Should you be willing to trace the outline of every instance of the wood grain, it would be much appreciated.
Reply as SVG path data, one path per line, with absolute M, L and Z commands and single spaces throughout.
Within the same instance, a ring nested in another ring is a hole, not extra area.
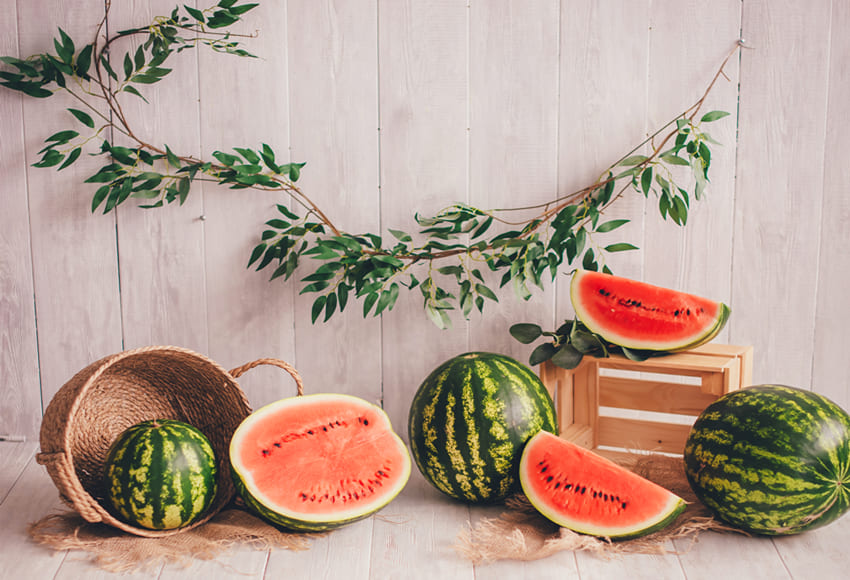
M 0 395 L 0 434 L 24 436 L 34 438 L 37 434 L 42 412 L 38 366 L 38 352 L 33 282 L 30 221 L 29 215 L 23 110 L 23 99 L 21 94 L 0 90 L 0 197 L 4 209 L 0 213 L 0 374 L 4 379 L 5 384 Z M 14 0 L 1 0 L 0 6 L 0 53 L 18 57 L 17 11 Z
M 75 373 L 95 360 L 122 350 L 122 325 L 120 305 L 117 243 L 114 217 L 93 216 L 89 210 L 94 189 L 83 181 L 100 167 L 98 160 L 82 158 L 59 174 L 53 169 L 27 168 L 32 257 L 32 268 L 38 327 L 38 342 L 42 400 L 47 404 L 61 386 Z M 17 3 L 21 54 L 30 55 L 50 50 L 59 26 L 81 44 L 93 38 L 96 26 L 103 14 L 103 1 L 83 0 L 72 5 L 40 0 Z M 74 126 L 75 121 L 64 108 L 78 105 L 74 98 L 61 94 L 46 100 L 28 98 L 23 100 L 23 120 L 26 137 L 25 163 L 29 165 L 37 161 L 45 139 L 58 130 Z
M 809 388 L 811 379 L 821 226 L 824 197 L 824 165 L 829 43 L 830 7 L 828 3 L 813 3 L 805 7 L 793 2 L 768 2 L 762 0 L 744 3 L 743 32 L 753 49 L 742 53 L 738 162 L 735 214 L 732 306 L 734 314 L 730 320 L 730 333 L 738 344 L 755 344 L 754 383 L 780 383 Z M 781 316 L 781 325 L 767 324 L 766 319 Z

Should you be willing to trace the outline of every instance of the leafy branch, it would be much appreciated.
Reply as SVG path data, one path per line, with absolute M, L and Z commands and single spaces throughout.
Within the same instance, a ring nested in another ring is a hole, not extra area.
M 493 287 L 511 286 L 518 297 L 528 301 L 534 286 L 542 288 L 545 277 L 554 278 L 561 267 L 579 262 L 584 269 L 609 271 L 605 255 L 637 248 L 628 242 L 597 243 L 597 239 L 627 224 L 629 219 L 603 219 L 605 210 L 628 190 L 657 198 L 660 215 L 679 225 L 686 225 L 691 201 L 703 198 L 715 142 L 703 127 L 729 114 L 718 110 L 699 115 L 702 105 L 737 47 L 724 60 L 701 99 L 605 170 L 593 184 L 544 204 L 521 208 L 483 210 L 459 202 L 431 216 L 415 216 L 416 232 L 388 229 L 388 236 L 371 233 L 351 234 L 339 228 L 296 184 L 304 163 L 280 163 L 272 147 L 234 147 L 231 152 L 215 151 L 210 161 L 175 154 L 168 145 L 154 145 L 135 133 L 122 107 L 125 98 L 144 98 L 144 87 L 164 80 L 173 70 L 164 66 L 171 55 L 200 46 L 241 57 L 254 57 L 241 46 L 241 36 L 225 30 L 259 3 L 239 4 L 239 0 L 222 0 L 205 11 L 183 6 L 145 26 L 106 36 L 105 25 L 111 4 L 109 0 L 93 41 L 78 50 L 73 40 L 60 28 L 54 51 L 22 59 L 0 56 L 0 61 L 13 69 L 0 71 L 0 84 L 39 99 L 64 91 L 81 104 L 67 111 L 89 134 L 66 128 L 48 137 L 35 166 L 63 169 L 75 163 L 85 149 L 105 158 L 105 164 L 85 181 L 97 185 L 91 204 L 92 211 L 110 212 L 131 198 L 148 209 L 186 200 L 195 181 L 210 181 L 237 189 L 247 188 L 282 192 L 293 203 L 276 205 L 276 215 L 267 221 L 247 267 L 271 270 L 271 279 L 289 280 L 306 260 L 318 265 L 302 279 L 302 293 L 313 293 L 312 320 L 328 320 L 354 300 L 361 300 L 363 316 L 376 316 L 392 309 L 402 290 L 420 290 L 426 315 L 440 328 L 451 326 L 450 311 L 459 310 L 464 317 L 498 299 Z M 138 37 L 138 46 L 118 56 L 117 42 Z M 531 213 L 533 217 L 509 218 L 517 212 Z M 680 184 L 683 168 L 687 184 Z

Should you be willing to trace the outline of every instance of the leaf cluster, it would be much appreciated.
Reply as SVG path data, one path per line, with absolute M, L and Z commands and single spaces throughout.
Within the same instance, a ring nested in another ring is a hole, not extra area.
M 518 323 L 511 326 L 509 332 L 512 337 L 523 344 L 530 344 L 542 337 L 548 337 L 552 340 L 539 344 L 532 352 L 529 358 L 529 364 L 533 366 L 550 360 L 553 365 L 566 369 L 576 368 L 586 355 L 602 358 L 606 358 L 613 354 L 621 354 L 632 361 L 643 361 L 653 356 L 660 356 L 668 353 L 660 351 L 652 351 L 632 349 L 612 344 L 599 335 L 590 331 L 579 319 L 567 320 L 554 332 L 544 330 L 539 325 L 531 323 Z

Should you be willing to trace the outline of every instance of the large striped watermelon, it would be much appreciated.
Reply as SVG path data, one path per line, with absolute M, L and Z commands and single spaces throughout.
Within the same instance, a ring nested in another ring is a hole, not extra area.
M 409 415 L 409 439 L 415 462 L 427 480 L 441 491 L 456 499 L 473 503 L 498 502 L 518 489 L 518 466 L 523 447 L 532 436 L 542 430 L 557 432 L 554 405 L 546 388 L 532 371 L 512 358 L 495 353 L 471 352 L 452 358 L 435 369 L 421 384 L 413 400 Z
M 780 385 L 760 385 L 727 394 L 708 406 L 697 419 L 687 440 L 684 455 L 687 477 L 697 497 L 727 523 L 752 533 L 770 535 L 785 535 L 798 533 L 828 524 L 850 509 L 850 415 L 826 397 L 806 390 Z
M 217 465 L 214 451 L 208 439 L 195 427 L 177 420 L 158 419 L 139 423 L 122 432 L 110 447 L 105 465 L 107 499 L 116 516 L 130 524 L 157 530 L 182 528 L 198 520 L 211 505 L 217 490 Z

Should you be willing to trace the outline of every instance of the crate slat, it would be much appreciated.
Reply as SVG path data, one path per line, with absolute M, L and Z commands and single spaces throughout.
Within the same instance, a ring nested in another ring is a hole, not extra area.
M 680 454 L 691 426 L 674 417 L 696 417 L 712 402 L 722 395 L 752 384 L 752 346 L 709 344 L 690 350 L 637 362 L 618 355 L 605 358 L 585 357 L 575 369 L 561 369 L 546 361 L 541 365 L 540 376 L 555 401 L 560 435 L 590 449 L 604 446 L 627 450 L 655 450 Z M 636 413 L 637 417 L 613 417 L 600 412 L 600 407 L 619 409 Z M 627 371 L 635 376 L 626 377 L 601 374 L 606 369 Z M 643 412 L 662 413 L 662 419 L 648 421 L 638 415 Z M 646 378 L 647 374 L 659 375 L 663 378 Z M 689 377 L 690 382 L 681 382 L 683 377 Z M 669 416 L 670 420 L 664 420 L 663 415 Z M 699 384 L 693 384 L 695 376 Z

